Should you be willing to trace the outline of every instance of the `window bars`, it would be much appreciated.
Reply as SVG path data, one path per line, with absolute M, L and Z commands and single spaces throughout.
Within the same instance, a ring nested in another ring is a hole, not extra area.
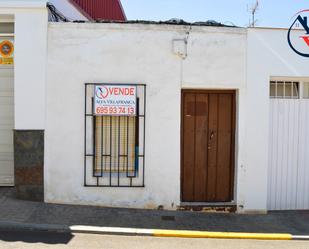
M 146 99 L 146 85 L 142 84 L 129 84 L 123 86 L 135 86 L 137 95 L 136 104 L 136 116 L 96 116 L 94 113 L 94 90 L 96 86 L 113 85 L 111 84 L 103 84 L 85 83 L 85 126 L 84 177 L 84 185 L 87 187 L 144 187 L 145 169 L 145 121 Z M 114 84 L 118 86 L 123 84 Z
M 281 98 L 294 99 L 298 99 L 299 97 L 299 82 L 291 81 L 270 81 L 270 97 L 273 98 Z

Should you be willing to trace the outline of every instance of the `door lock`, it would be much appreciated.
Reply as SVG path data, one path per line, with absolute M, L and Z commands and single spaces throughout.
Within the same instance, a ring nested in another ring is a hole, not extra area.
M 212 140 L 214 136 L 214 131 L 211 131 L 210 138 L 210 140 Z

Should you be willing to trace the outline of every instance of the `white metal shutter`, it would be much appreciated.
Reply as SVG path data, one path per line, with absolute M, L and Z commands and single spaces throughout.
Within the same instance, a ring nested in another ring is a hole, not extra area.
M 14 91 L 13 68 L 0 68 L 0 186 L 10 186 L 14 185 L 14 165 L 13 142 L 14 115 Z
M 268 210 L 280 210 L 303 209 L 309 209 L 309 99 L 301 99 L 270 99 L 270 117 L 269 150 L 268 192 Z

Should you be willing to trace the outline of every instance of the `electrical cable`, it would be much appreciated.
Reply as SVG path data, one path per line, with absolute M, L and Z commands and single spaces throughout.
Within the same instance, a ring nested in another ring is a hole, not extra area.
M 66 17 L 59 11 L 57 10 L 55 6 L 50 3 L 47 3 L 47 6 L 49 14 L 49 20 L 53 22 L 69 22 L 70 20 Z

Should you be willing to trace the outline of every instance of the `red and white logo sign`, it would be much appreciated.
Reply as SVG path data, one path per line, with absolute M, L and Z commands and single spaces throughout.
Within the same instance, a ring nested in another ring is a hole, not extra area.
M 309 27 L 308 23 L 309 9 L 308 9 L 298 12 L 293 18 L 293 22 L 289 30 L 288 31 L 288 37 L 287 35 L 288 43 L 289 45 L 294 52 L 301 56 L 309 58 Z
M 101 116 L 136 116 L 136 86 L 124 85 L 99 85 L 95 86 L 94 99 L 94 115 Z

